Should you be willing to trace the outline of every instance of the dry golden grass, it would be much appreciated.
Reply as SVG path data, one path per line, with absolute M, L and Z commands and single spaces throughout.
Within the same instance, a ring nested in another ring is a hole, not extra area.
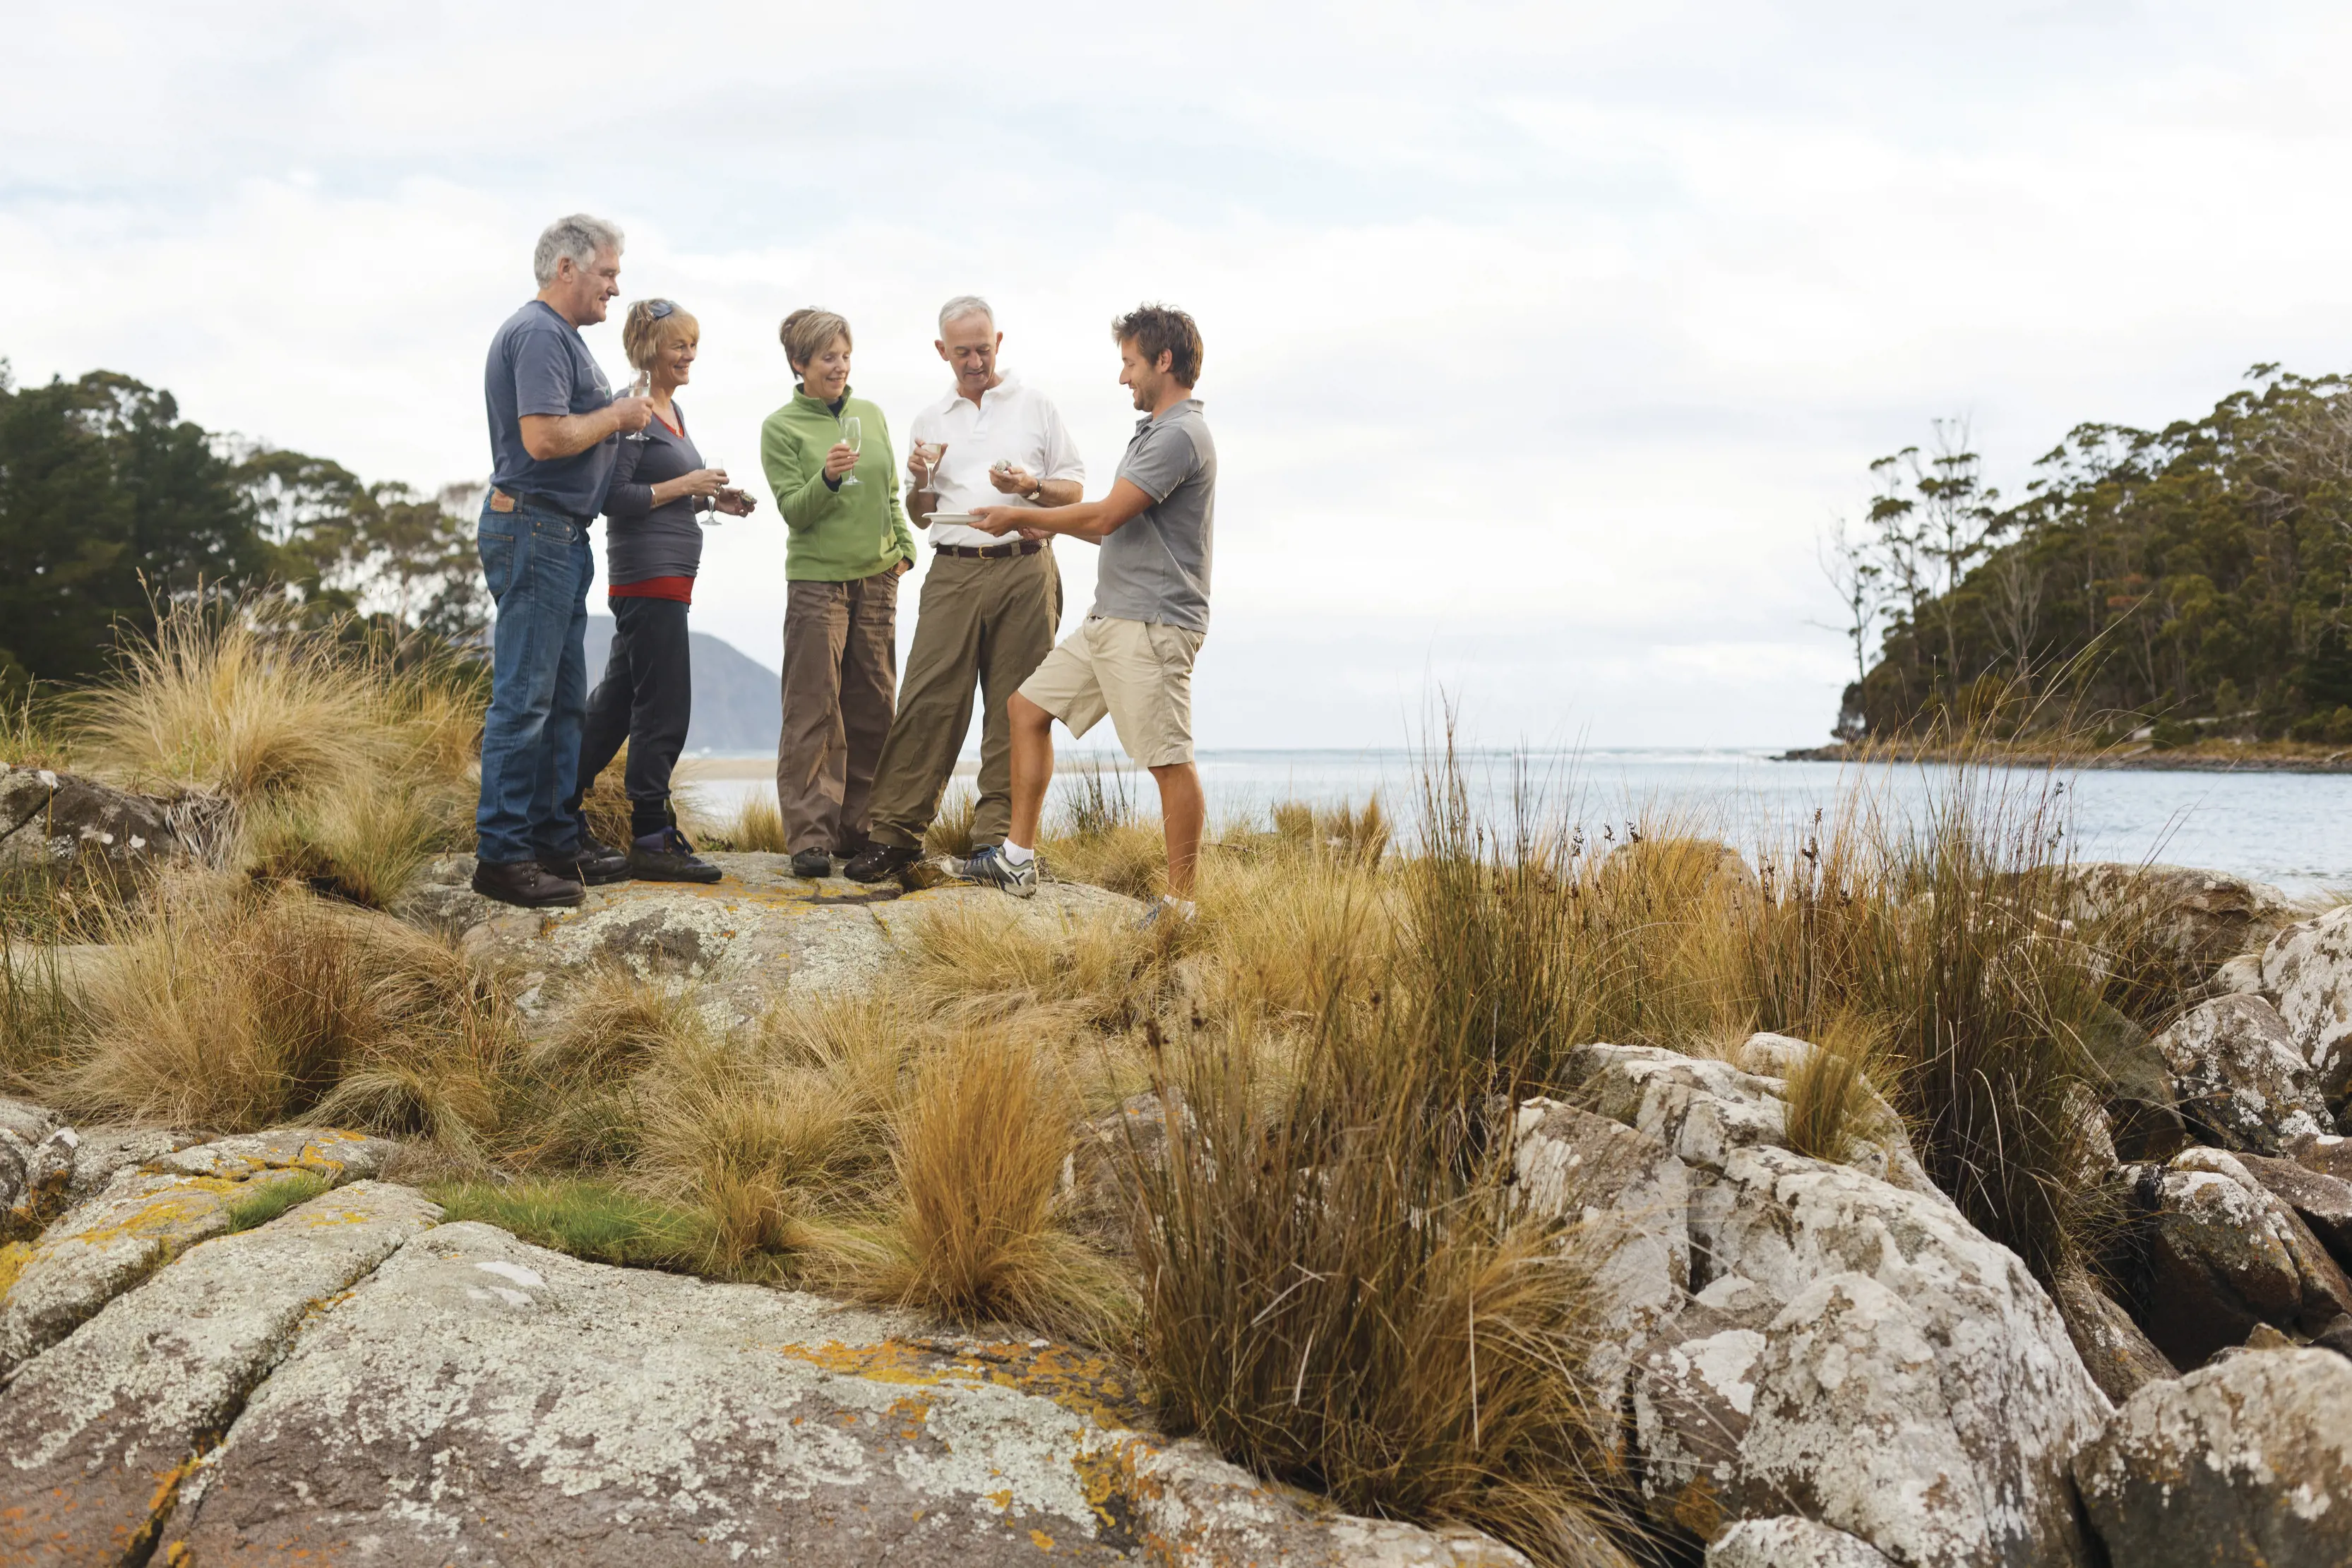
M 776 800 L 772 793 L 762 790 L 746 794 L 730 818 L 720 819 L 704 827 L 697 840 L 712 849 L 741 852 L 786 853 L 788 848 Z
M 47 1087 L 61 1105 L 87 1117 L 251 1130 L 307 1115 L 468 1147 L 496 1124 L 497 1082 L 513 1051 L 512 1019 L 496 992 L 446 944 L 380 915 L 321 901 L 297 888 L 246 889 L 203 879 L 157 893 L 148 914 L 124 919 L 111 955 L 89 983 L 89 1026 L 69 1046 Z
M 79 758 L 131 785 L 209 790 L 231 801 L 239 829 L 226 862 L 269 882 L 290 877 L 375 908 L 394 902 L 433 852 L 469 844 L 480 719 L 486 695 L 482 671 L 452 653 L 371 639 L 349 624 L 297 628 L 281 612 L 257 603 L 222 607 L 167 606 L 152 638 L 127 640 L 114 676 L 69 703 Z
M 1128 916 L 1106 915 L 1070 921 L 1057 931 L 1034 916 L 1010 923 L 993 904 L 966 901 L 929 910 L 914 928 L 910 961 L 898 986 L 903 995 L 925 1012 L 966 1024 L 1022 1016 L 1033 1029 L 1071 1025 L 1107 1027 L 1136 1023 L 1150 1011 L 1156 946 Z
M 1857 1145 L 1884 1139 L 1892 1129 L 1878 1124 L 1883 1103 L 1874 1081 L 1884 1071 L 1885 1046 L 1877 1032 L 1851 1014 L 1838 1014 L 1824 1021 L 1811 1043 L 1814 1046 L 1786 1076 L 1786 1134 L 1789 1146 L 1797 1153 L 1837 1163 L 1852 1158 Z
M 924 849 L 927 855 L 968 857 L 974 848 L 973 831 L 978 801 L 975 789 L 961 786 L 950 789 L 925 835 Z
M 959 1033 L 924 1060 L 895 1129 L 894 1170 L 899 1194 L 887 1260 L 866 1283 L 868 1295 L 928 1309 L 962 1322 L 1010 1322 L 1093 1343 L 1112 1341 L 1131 1312 L 1130 1287 L 1116 1269 L 1067 1228 L 1055 1191 L 1071 1144 L 1075 1102 L 1037 1050 L 992 1032 Z

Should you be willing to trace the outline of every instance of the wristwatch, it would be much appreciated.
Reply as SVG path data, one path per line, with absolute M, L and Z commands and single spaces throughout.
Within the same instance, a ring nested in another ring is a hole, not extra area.
M 1024 493 L 1024 498 L 1034 502 L 1040 502 L 1042 498 L 1042 479 L 1034 484 L 1031 489 Z

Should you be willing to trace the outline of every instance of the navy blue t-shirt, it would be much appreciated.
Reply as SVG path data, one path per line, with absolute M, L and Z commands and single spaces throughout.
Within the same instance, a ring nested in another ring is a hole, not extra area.
M 491 483 L 503 492 L 533 496 L 575 516 L 589 517 L 600 511 L 617 453 L 618 436 L 613 436 L 572 456 L 544 461 L 532 458 L 521 442 L 520 416 L 579 414 L 599 411 L 612 401 L 611 390 L 576 329 L 547 303 L 534 298 L 508 319 L 494 336 L 486 366 L 486 398 L 494 464 Z

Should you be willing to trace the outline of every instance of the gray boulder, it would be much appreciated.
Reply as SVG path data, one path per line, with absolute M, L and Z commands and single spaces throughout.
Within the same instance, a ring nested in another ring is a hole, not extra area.
M 2314 1170 L 2294 1160 L 2241 1154 L 2239 1163 L 2269 1192 L 2286 1204 L 2340 1265 L 2352 1270 L 2352 1181 Z
M 2051 1292 L 2074 1344 L 2087 1371 L 2110 1401 L 2120 1404 L 2150 1382 L 2177 1376 L 2175 1367 L 2121 1304 L 2081 1266 L 2071 1264 L 2059 1271 Z
M 2102 1005 L 2091 1020 L 2083 1040 L 2094 1071 L 2113 1146 L 2119 1158 L 2137 1161 L 2168 1158 L 2188 1141 L 2188 1132 L 2176 1102 L 2169 1063 L 2147 1031 L 2117 1009 Z
M 171 801 L 125 791 L 75 773 L 0 764 L 0 871 L 53 875 L 75 869 L 110 873 L 119 882 L 168 860 L 200 852 L 210 842 L 226 808 L 217 798 L 192 794 Z
M 2332 1107 L 2341 1108 L 2352 1081 L 2352 904 L 2346 904 L 2286 926 L 2273 937 L 2262 954 L 2261 975 L 2263 994 L 2273 1000 L 2304 1058 L 2315 1075 L 2319 1090 Z
M 2231 1150 L 2276 1155 L 2301 1139 L 2330 1131 L 2333 1120 L 2310 1066 L 2277 1009 L 2261 997 L 2236 995 L 2214 998 L 2192 1009 L 2155 1038 L 2168 1068 L 2180 1113 L 2209 1140 Z
M 2194 1147 L 2140 1175 L 2139 1186 L 2147 1274 L 2138 1293 L 2147 1336 L 2178 1367 L 2195 1367 L 2222 1349 L 2242 1343 L 2258 1325 L 2305 1334 L 2316 1333 L 2352 1307 L 2352 1282 L 2291 1208 L 2264 1187 L 2237 1156 L 2221 1150 Z
M 1849 1534 L 1797 1516 L 1782 1516 L 1744 1521 L 1732 1527 L 1708 1547 L 1705 1568 L 1895 1568 L 1886 1556 Z
M 551 1003 L 564 978 L 614 965 L 645 980 L 688 979 L 735 1019 L 751 1018 L 784 994 L 849 993 L 867 989 L 913 938 L 917 925 L 931 912 L 974 904 L 1043 937 L 1058 936 L 1069 922 L 1096 918 L 1133 919 L 1141 910 L 1136 901 L 1087 884 L 1048 883 L 1029 901 L 1016 903 L 994 889 L 956 883 L 908 894 L 892 884 L 865 886 L 836 876 L 815 881 L 793 877 L 782 854 L 714 852 L 705 856 L 727 873 L 709 885 L 625 882 L 588 889 L 585 904 L 572 910 L 525 911 L 493 904 L 470 891 L 471 856 L 445 856 L 434 862 L 393 912 L 404 920 L 459 939 L 467 953 L 520 977 L 520 999 L 528 1011 Z
M 37 1236 L 66 1206 L 80 1138 L 75 1130 L 60 1124 L 50 1112 L 22 1101 L 0 1101 L 0 1243 Z
M 260 1186 L 303 1173 L 335 1183 L 376 1173 L 394 1145 L 354 1134 L 294 1129 L 280 1133 L 246 1135 L 165 1155 L 164 1162 L 179 1161 L 179 1168 L 119 1168 L 103 1187 L 29 1243 L 0 1302 L 0 1374 L 8 1373 L 72 1333 L 110 1301 L 184 1250 L 228 1228 L 231 1206 Z
M 2074 1469 L 2086 1512 L 2116 1564 L 2195 1563 L 2203 1568 L 2336 1568 L 2352 1560 L 2352 1362 L 2320 1350 L 2240 1353 L 2176 1381 L 2152 1385 L 2125 1405 L 2105 1432 L 2076 1457 Z
M 2165 864 L 2085 862 L 2073 868 L 2076 917 L 2104 920 L 2119 918 L 2137 926 L 2142 938 L 2171 956 L 2189 974 L 2200 977 L 2263 940 L 2308 911 L 2274 886 L 2210 870 Z
M 114 1563 L 148 1549 L 192 1461 L 235 1417 L 247 1396 L 287 1349 L 305 1319 L 438 1218 L 439 1211 L 409 1189 L 364 1182 L 310 1201 L 258 1228 L 206 1241 L 105 1307 L 67 1338 L 18 1368 L 0 1411 L 0 1561 Z
M 1785 1148 L 1780 1079 L 1647 1049 L 1589 1044 L 1570 1052 L 1562 1075 L 1594 1113 L 1643 1133 L 1683 1166 L 1691 1296 L 1656 1321 L 1628 1320 L 1636 1467 L 1654 1520 L 1700 1539 L 1715 1525 L 1799 1512 L 1906 1564 L 2067 1563 L 2083 1558 L 2065 1464 L 2112 1409 L 2077 1355 L 2057 1310 L 2014 1255 L 1981 1236 L 1917 1172 L 1905 1144 L 1884 1155 L 1888 1177 L 1800 1155 Z M 1665 1264 L 1654 1262 L 1653 1297 L 1673 1298 Z
M 589 1265 L 472 1223 L 444 1226 L 409 1242 L 310 1327 L 186 1481 L 159 1538 L 163 1562 L 342 1556 L 364 1540 L 368 1563 L 394 1568 L 471 1561 L 640 1566 L 647 1563 L 939 1564 L 1160 1562 L 1524 1568 L 1524 1558 L 1477 1535 L 1349 1518 L 1284 1495 L 1191 1443 L 1170 1443 L 1123 1424 L 1140 1408 L 1111 1361 L 1043 1343 L 933 1337 L 910 1316 L 843 1309 L 804 1294 Z

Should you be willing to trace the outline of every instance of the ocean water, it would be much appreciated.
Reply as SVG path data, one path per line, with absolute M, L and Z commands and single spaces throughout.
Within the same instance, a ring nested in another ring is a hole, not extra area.
M 2352 775 L 2104 769 L 2062 773 L 2011 768 L 1999 773 L 2000 788 L 2031 794 L 2055 787 L 2075 859 L 2166 862 L 2230 871 L 2305 894 L 2352 887 Z M 1460 761 L 1475 808 L 1491 818 L 1507 817 L 1516 789 L 1550 818 L 1574 821 L 1595 838 L 1633 818 L 1667 821 L 1749 845 L 1779 841 L 1862 783 L 1895 810 L 1916 810 L 1951 780 L 1950 769 L 1906 764 L 1861 770 L 1835 763 L 1776 762 L 1765 749 L 1590 749 L 1581 751 L 1469 752 Z M 1377 796 L 1408 834 L 1420 811 L 1423 758 L 1414 750 L 1210 750 L 1198 758 L 1213 824 L 1268 813 L 1276 802 L 1359 803 Z M 1157 810 L 1150 776 L 1130 772 L 1118 753 L 1063 749 L 1052 800 L 1062 800 L 1089 768 L 1099 767 L 1148 810 Z M 708 805 L 724 811 L 749 791 L 772 788 L 766 779 L 704 778 L 696 785 Z

